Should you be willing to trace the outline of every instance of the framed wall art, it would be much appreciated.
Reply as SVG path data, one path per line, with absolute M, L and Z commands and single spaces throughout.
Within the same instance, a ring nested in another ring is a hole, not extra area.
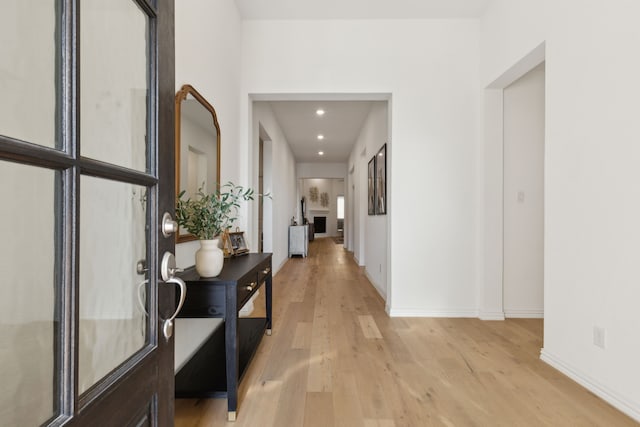
M 368 198 L 367 196 L 368 204 L 368 215 L 375 215 L 375 180 L 376 160 L 375 156 L 368 162 Z
M 386 203 L 387 199 L 386 186 L 386 145 L 385 143 L 375 156 L 375 215 L 386 215 Z

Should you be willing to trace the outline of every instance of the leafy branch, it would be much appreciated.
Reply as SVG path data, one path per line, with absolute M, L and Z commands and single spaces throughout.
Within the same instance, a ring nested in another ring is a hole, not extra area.
M 241 201 L 254 200 L 254 190 L 234 185 L 231 181 L 221 187 L 212 194 L 205 194 L 200 187 L 195 198 L 182 199 L 186 191 L 181 192 L 178 196 L 176 211 L 176 219 L 179 225 L 185 228 L 190 233 L 202 240 L 208 240 L 231 228 L 237 217 Z

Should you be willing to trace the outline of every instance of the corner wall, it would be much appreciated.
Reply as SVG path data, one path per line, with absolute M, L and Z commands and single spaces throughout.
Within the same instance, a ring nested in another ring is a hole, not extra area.
M 391 149 L 391 142 L 388 138 L 388 102 L 374 102 L 363 126 L 349 158 L 349 169 L 353 168 L 354 186 L 353 192 L 356 196 L 357 213 L 355 217 L 356 243 L 354 250 L 354 257 L 365 269 L 365 274 L 383 298 L 387 301 L 388 291 L 387 279 L 388 263 L 388 224 L 389 215 L 368 215 L 368 163 L 377 153 L 383 145 L 387 143 L 387 157 L 390 158 Z M 391 170 L 387 164 L 387 177 L 391 177 Z M 392 206 L 388 206 L 388 212 Z
M 270 165 L 265 165 L 265 173 L 272 172 L 268 178 L 265 174 L 265 193 L 271 194 L 271 199 L 265 199 L 265 207 L 271 206 L 272 210 L 270 229 L 272 238 L 270 242 L 265 241 L 265 250 L 270 249 L 273 253 L 272 265 L 274 275 L 288 258 L 288 228 L 291 217 L 296 215 L 297 209 L 296 193 L 297 195 L 296 166 L 293 154 L 268 102 L 255 101 L 253 105 L 252 112 L 252 144 L 256 150 L 259 143 L 260 125 L 269 137 L 270 155 L 265 157 L 265 162 L 270 161 Z M 254 202 L 250 208 L 252 217 L 257 225 L 259 204 Z M 255 232 L 250 248 L 258 247 L 258 236 Z M 257 179 L 258 174 L 256 162 L 255 175 L 252 179 Z M 256 183 L 254 188 L 258 188 Z
M 240 78 L 239 80 L 241 25 L 240 16 L 233 1 L 212 2 L 203 0 L 176 1 L 175 10 L 175 73 L 176 91 L 185 84 L 191 84 L 215 108 L 221 129 L 221 183 L 232 181 L 237 184 L 245 184 L 238 171 L 241 162 L 238 143 L 239 101 Z M 194 265 L 194 255 L 199 246 L 199 242 L 195 241 L 176 245 L 176 257 L 179 268 Z
M 640 352 L 637 327 L 640 323 L 640 300 L 638 247 L 640 243 L 640 196 L 638 192 L 640 148 L 640 123 L 637 116 L 637 101 L 640 97 L 640 58 L 633 54 L 640 43 L 640 3 L 631 0 L 591 1 L 566 0 L 561 2 L 525 0 L 495 0 L 482 23 L 482 67 L 483 85 L 488 85 L 544 41 L 546 49 L 545 256 L 544 292 L 545 318 L 543 359 L 640 422 L 640 372 L 637 368 Z M 605 349 L 593 345 L 594 327 L 605 329 Z
M 249 105 L 250 94 L 391 94 L 393 101 L 390 111 L 393 146 L 389 166 L 394 178 L 388 182 L 390 254 L 388 283 L 393 283 L 390 310 L 393 315 L 476 315 L 476 222 L 475 175 L 478 135 L 478 104 L 480 100 L 478 78 L 478 22 L 470 20 L 450 20 L 354 21 L 243 21 L 242 72 L 242 140 L 248 152 Z

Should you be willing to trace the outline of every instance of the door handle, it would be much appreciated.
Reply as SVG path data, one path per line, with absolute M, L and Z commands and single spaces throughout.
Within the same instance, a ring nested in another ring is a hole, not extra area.
M 173 336 L 174 320 L 179 313 L 183 305 L 186 298 L 187 288 L 185 282 L 181 279 L 175 276 L 176 273 L 182 271 L 182 270 L 176 267 L 175 256 L 169 252 L 165 252 L 161 261 L 160 272 L 165 284 L 174 284 L 179 286 L 180 290 L 180 297 L 178 305 L 172 316 L 163 322 L 163 332 L 165 339 L 169 340 Z
M 184 271 L 183 269 L 177 268 L 176 265 L 175 256 L 169 252 L 165 252 L 161 261 L 160 269 L 160 273 L 163 280 L 166 281 L 174 277 L 176 273 Z
M 137 291 L 137 298 L 140 309 L 144 312 L 147 317 L 148 313 L 146 307 L 145 296 L 140 292 L 144 290 L 144 286 L 148 284 L 149 280 L 144 280 L 138 284 Z
M 163 321 L 163 332 L 164 336 L 167 341 L 172 337 L 174 328 L 174 320 L 179 313 L 183 305 L 186 298 L 187 288 L 185 282 L 181 279 L 177 277 L 172 277 L 162 283 L 169 284 L 175 284 L 179 286 L 180 290 L 180 296 L 178 305 L 175 311 L 171 317 Z

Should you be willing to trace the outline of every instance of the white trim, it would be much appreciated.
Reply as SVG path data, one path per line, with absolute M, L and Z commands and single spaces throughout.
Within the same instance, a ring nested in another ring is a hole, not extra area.
M 544 310 L 504 310 L 504 317 L 509 318 L 527 318 L 540 319 L 544 319 Z
M 365 264 L 361 264 L 359 259 L 358 258 L 355 254 L 355 252 L 352 252 L 353 256 L 352 254 L 354 260 L 359 267 L 365 266 L 363 265 Z
M 387 93 L 361 92 L 363 93 L 248 93 L 250 103 L 252 101 L 390 101 L 392 98 L 392 93 Z
M 395 309 L 391 308 L 389 312 L 390 317 L 423 317 L 446 318 L 474 318 L 478 317 L 478 312 L 475 310 L 461 310 L 457 311 L 445 310 L 434 310 L 400 309 Z
M 504 89 L 545 61 L 546 55 L 546 42 L 543 42 L 522 58 L 495 80 L 486 87 L 488 89 Z
M 386 293 L 383 289 L 369 274 L 366 268 L 365 267 L 364 272 L 365 276 L 377 291 L 386 303 L 387 300 Z
M 499 312 L 480 312 L 477 317 L 481 320 L 486 321 L 504 321 L 505 319 L 505 313 L 503 312 L 497 311 Z
M 611 390 L 586 374 L 572 367 L 557 357 L 551 354 L 543 348 L 541 351 L 540 359 L 578 383 L 619 410 L 636 420 L 640 422 L 640 405 L 635 404 L 619 394 Z
M 284 266 L 284 265 L 291 259 L 287 257 L 282 261 L 280 265 L 275 268 L 272 269 L 272 277 L 276 275 Z

